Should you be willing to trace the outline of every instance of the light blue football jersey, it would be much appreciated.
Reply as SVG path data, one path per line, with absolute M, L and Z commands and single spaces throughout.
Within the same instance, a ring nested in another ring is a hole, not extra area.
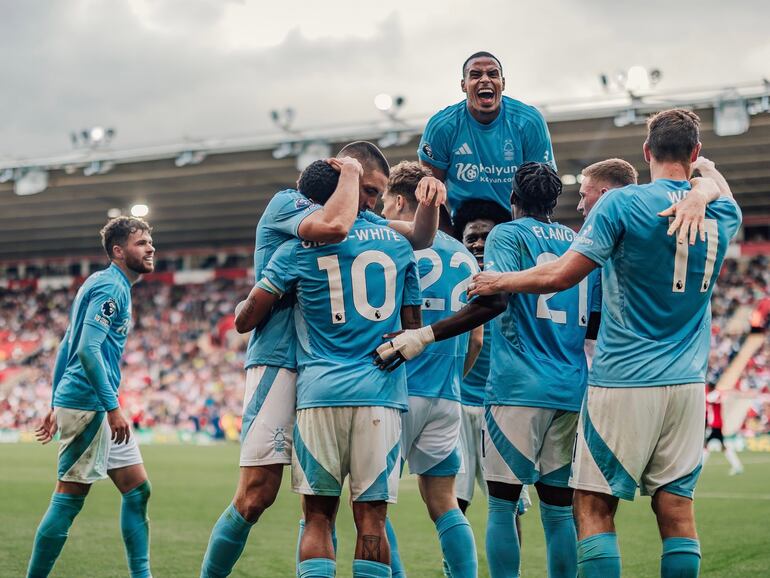
M 66 344 L 68 351 L 65 370 L 54 389 L 53 406 L 90 411 L 105 411 L 117 408 L 117 393 L 121 378 L 120 363 L 131 324 L 131 285 L 125 274 L 114 263 L 109 268 L 90 275 L 79 289 L 72 306 Z M 98 396 L 97 391 L 98 385 L 90 383 L 77 354 L 85 324 L 107 333 L 101 345 L 101 350 L 104 367 L 114 397 L 108 395 Z
M 372 352 L 382 340 L 382 335 L 401 329 L 400 310 L 403 305 L 421 305 L 417 264 L 409 242 L 393 230 L 359 217 L 355 222 L 346 240 L 336 244 L 311 243 L 293 240 L 282 245 L 263 272 L 263 277 L 282 292 L 296 290 L 295 322 L 299 346 L 297 350 L 297 408 L 340 406 L 383 406 L 406 410 L 408 404 L 405 367 L 401 366 L 392 372 L 381 371 L 373 362 Z
M 470 200 L 494 200 L 509 212 L 513 178 L 519 165 L 529 161 L 550 163 L 556 168 L 550 136 L 545 120 L 536 108 L 503 95 L 500 112 L 495 120 L 488 124 L 479 123 L 469 112 L 465 100 L 440 111 L 429 120 L 418 148 L 419 159 L 447 172 L 445 181 L 449 203 L 453 213 L 464 202 Z
M 561 292 L 549 294 L 510 294 L 505 312 L 491 322 L 491 360 L 485 395 L 485 404 L 539 407 L 571 411 L 579 410 L 587 382 L 587 366 L 584 344 L 590 313 L 600 309 L 599 271 L 594 271 L 577 286 Z M 556 259 L 568 250 L 575 236 L 571 229 L 558 223 L 546 223 L 530 218 L 522 218 L 495 226 L 488 236 L 485 248 L 485 270 L 498 272 L 521 271 Z
M 484 337 L 482 348 L 472 368 L 464 378 L 461 385 L 461 401 L 463 405 L 478 406 L 483 406 L 487 379 L 489 374 L 490 361 L 491 339 L 490 328 L 492 324 L 488 323 L 484 325 Z
M 286 241 L 298 237 L 298 230 L 303 219 L 322 207 L 309 200 L 297 190 L 287 189 L 277 193 L 268 204 L 257 226 L 254 257 L 254 271 L 256 280 L 261 279 L 263 270 L 276 250 Z M 268 365 L 290 369 L 296 369 L 296 339 L 293 320 L 294 294 L 288 294 L 276 305 L 268 318 L 251 333 L 245 359 L 245 369 L 259 365 Z
M 415 251 L 419 270 L 422 300 L 422 325 L 430 325 L 459 311 L 467 302 L 466 287 L 478 269 L 478 262 L 462 243 L 438 230 L 431 248 Z M 460 385 L 463 376 L 464 362 L 468 347 L 469 333 L 428 345 L 421 355 L 406 363 L 408 391 L 411 396 L 448 399 L 460 402 Z
M 706 212 L 707 241 L 693 244 L 677 244 L 676 236 L 667 236 L 669 221 L 656 215 L 685 196 L 690 188 L 689 182 L 661 179 L 646 185 L 632 185 L 605 193 L 593 208 L 571 248 L 602 266 L 603 303 L 601 324 L 589 380 L 590 385 L 609 387 L 657 386 L 704 382 L 710 344 L 711 313 L 710 300 L 728 245 L 740 227 L 741 211 L 731 199 L 723 198 L 708 205 Z

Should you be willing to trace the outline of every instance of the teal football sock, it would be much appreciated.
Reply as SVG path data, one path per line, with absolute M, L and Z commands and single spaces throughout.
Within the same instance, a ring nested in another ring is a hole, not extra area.
M 699 541 L 693 538 L 673 537 L 663 540 L 663 551 L 661 559 L 661 578 L 696 578 L 699 574 L 701 555 Z
M 486 545 L 487 557 L 491 578 L 519 578 L 520 548 L 515 522 L 517 503 L 510 501 L 489 496 L 489 506 L 487 526 Z
M 391 578 L 392 576 L 390 566 L 378 562 L 355 559 L 353 562 L 353 578 Z
M 130 578 L 151 578 L 149 559 L 149 520 L 147 516 L 147 506 L 151 493 L 151 483 L 146 479 L 142 484 L 122 495 L 121 518 L 121 530 L 126 551 Z
M 78 495 L 58 493 L 54 493 L 49 506 L 37 530 L 27 574 L 27 578 L 44 578 L 49 575 L 63 547 L 74 519 L 80 511 L 85 501 L 85 495 Z
M 334 578 L 336 574 L 336 562 L 333 560 L 325 558 L 312 558 L 298 563 L 298 578 Z
M 478 563 L 474 537 L 469 522 L 458 507 L 446 512 L 436 520 L 435 524 L 443 554 L 453 578 L 476 578 L 478 570 Z
M 616 533 L 602 533 L 587 538 L 578 542 L 578 578 L 621 578 L 621 562 Z
M 253 525 L 244 519 L 232 503 L 230 504 L 220 517 L 213 528 L 201 571 L 201 578 L 223 578 L 229 575 L 244 549 L 250 531 Z
M 569 506 L 554 506 L 540 501 L 540 508 L 541 518 L 545 535 L 548 578 L 574 578 L 577 574 L 577 534 L 573 516 L 573 508 Z
M 392 578 L 406 578 L 406 574 L 400 557 L 397 538 L 393 527 L 389 517 L 386 517 L 386 532 L 390 548 L 391 556 L 391 561 L 390 565 Z

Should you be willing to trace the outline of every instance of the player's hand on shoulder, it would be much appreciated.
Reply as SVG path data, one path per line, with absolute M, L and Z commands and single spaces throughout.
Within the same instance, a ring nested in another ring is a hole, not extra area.
M 109 425 L 111 432 L 111 439 L 117 444 L 128 443 L 131 434 L 129 425 L 122 413 L 121 409 L 119 407 L 107 412 L 108 425 Z
M 421 205 L 438 207 L 446 202 L 447 195 L 444 183 L 440 180 L 432 176 L 425 176 L 419 182 L 415 194 L 417 200 Z
M 474 275 L 471 283 L 468 285 L 467 290 L 468 297 L 492 295 L 505 292 L 501 285 L 502 279 L 502 273 L 487 271 L 483 271 Z
M 716 183 L 710 178 L 695 178 L 691 179 L 693 188 L 684 199 L 672 205 L 667 209 L 659 213 L 659 217 L 674 217 L 670 224 L 667 232 L 669 236 L 677 235 L 678 243 L 682 244 L 688 241 L 691 246 L 699 235 L 701 241 L 705 241 L 705 218 L 706 208 L 710 198 L 719 194 L 719 189 Z
M 418 356 L 429 344 L 434 342 L 433 330 L 429 325 L 415 329 L 409 329 L 386 334 L 382 337 L 388 341 L 379 346 L 373 354 L 375 363 L 380 369 L 392 371 L 404 362 Z
M 52 440 L 58 429 L 54 411 L 52 408 L 43 419 L 38 427 L 36 428 L 35 433 L 36 440 L 45 445 Z

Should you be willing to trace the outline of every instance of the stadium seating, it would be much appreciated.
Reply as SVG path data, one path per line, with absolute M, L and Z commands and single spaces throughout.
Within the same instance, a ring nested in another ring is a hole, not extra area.
M 247 339 L 234 331 L 232 314 L 235 304 L 249 292 L 251 281 L 247 269 L 210 270 L 157 274 L 133 288 L 134 323 L 123 359 L 121 403 L 136 429 L 176 435 L 180 432 L 197 433 L 213 438 L 236 438 L 239 432 L 243 385 L 243 356 Z M 50 404 L 50 377 L 58 344 L 67 326 L 69 309 L 80 279 L 75 279 L 67 289 L 44 283 L 21 283 L 0 290 L 0 430 L 30 430 Z M 712 301 L 713 317 L 712 344 L 708 380 L 728 388 L 758 394 L 749 412 L 751 432 L 770 431 L 770 342 L 763 332 L 759 344 L 745 360 L 739 355 L 750 333 L 765 329 L 768 321 L 770 270 L 766 256 L 727 261 Z M 741 367 L 732 374 L 733 362 L 740 361 Z

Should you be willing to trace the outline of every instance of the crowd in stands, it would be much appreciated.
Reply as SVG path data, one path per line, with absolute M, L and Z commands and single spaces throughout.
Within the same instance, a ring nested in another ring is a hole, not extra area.
M 120 403 L 136 429 L 203 432 L 214 438 L 236 438 L 239 431 L 244 379 L 243 361 L 247 338 L 234 332 L 233 313 L 235 304 L 248 293 L 252 281 L 248 278 L 224 278 L 204 283 L 175 285 L 157 282 L 141 282 L 133 288 L 134 325 L 130 333 L 123 361 Z M 58 346 L 68 323 L 68 315 L 76 288 L 43 290 L 29 286 L 12 289 L 0 289 L 0 430 L 30 430 L 47 411 L 51 397 L 51 374 Z M 751 332 L 764 332 L 770 317 L 770 263 L 765 255 L 748 260 L 727 260 L 712 300 L 713 326 L 708 382 L 717 383 Z M 765 331 L 764 341 L 731 388 L 758 394 L 749 414 L 752 432 L 770 431 L 770 341 Z

